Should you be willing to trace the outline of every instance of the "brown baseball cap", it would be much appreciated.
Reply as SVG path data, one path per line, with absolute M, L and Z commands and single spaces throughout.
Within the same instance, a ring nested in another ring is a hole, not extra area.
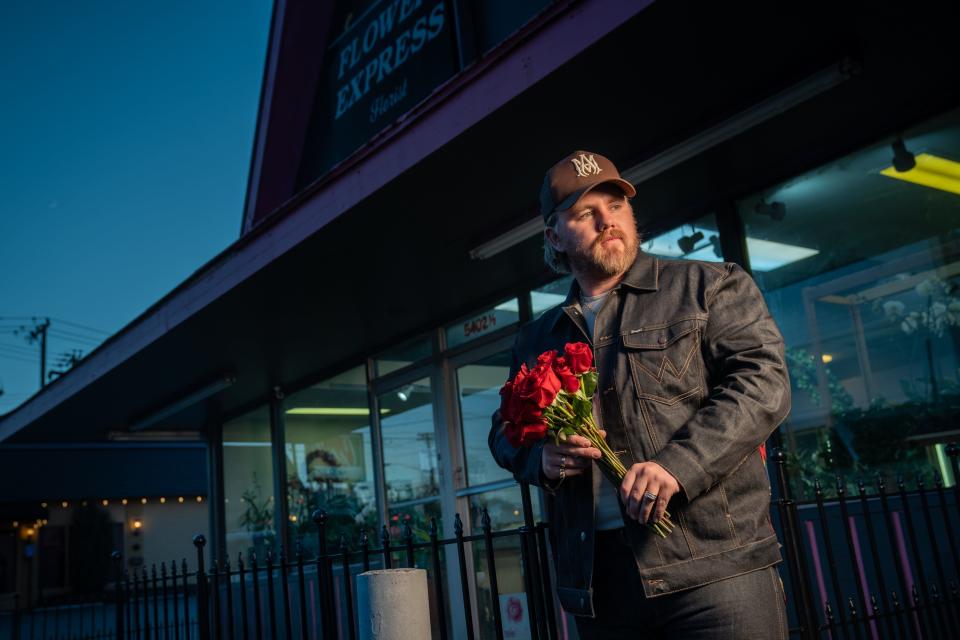
M 629 198 L 637 195 L 634 186 L 621 177 L 615 165 L 607 158 L 599 154 L 580 150 L 570 154 L 552 167 L 546 174 L 540 194 L 540 209 L 545 221 L 555 212 L 570 209 L 584 195 L 601 184 L 612 183 L 620 187 Z

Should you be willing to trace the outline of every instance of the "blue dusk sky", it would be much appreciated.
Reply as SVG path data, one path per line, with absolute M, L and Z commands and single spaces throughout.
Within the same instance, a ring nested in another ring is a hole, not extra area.
M 21 326 L 32 327 L 31 317 L 51 319 L 47 367 L 55 369 L 63 354 L 79 349 L 85 355 L 107 336 L 121 329 L 239 236 L 272 7 L 268 0 L 169 0 L 165 2 L 40 0 L 0 2 L 0 347 L 0 415 L 12 410 L 40 388 L 39 349 L 14 332 Z

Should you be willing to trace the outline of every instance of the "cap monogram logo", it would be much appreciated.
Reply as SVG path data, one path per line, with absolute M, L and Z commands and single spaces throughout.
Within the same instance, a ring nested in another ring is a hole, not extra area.
M 579 177 L 586 177 L 586 176 L 599 174 L 602 170 L 596 161 L 593 154 L 588 155 L 584 154 L 580 154 L 579 158 L 572 158 L 571 161 L 575 167 Z

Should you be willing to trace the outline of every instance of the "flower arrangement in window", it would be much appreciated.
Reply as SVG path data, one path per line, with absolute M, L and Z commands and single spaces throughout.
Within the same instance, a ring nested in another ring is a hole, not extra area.
M 952 327 L 960 327 L 960 298 L 952 295 L 956 290 L 955 284 L 934 276 L 922 280 L 914 289 L 915 293 L 924 300 L 924 308 L 908 310 L 906 303 L 900 300 L 888 300 L 882 303 L 878 300 L 874 307 L 881 311 L 890 322 L 898 324 L 901 330 L 908 335 L 923 331 L 937 337 L 943 337 L 945 330 Z

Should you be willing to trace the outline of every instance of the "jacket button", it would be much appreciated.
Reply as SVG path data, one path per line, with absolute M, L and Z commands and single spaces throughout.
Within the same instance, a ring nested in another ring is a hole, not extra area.
M 658 343 L 662 344 L 666 342 L 666 337 L 662 335 L 658 337 Z
M 580 600 L 580 605 L 581 609 L 584 609 L 586 607 L 586 603 L 585 598 L 581 597 Z
M 586 539 L 587 536 L 585 531 L 581 531 L 580 535 L 580 539 L 582 543 L 583 542 L 587 540 Z

